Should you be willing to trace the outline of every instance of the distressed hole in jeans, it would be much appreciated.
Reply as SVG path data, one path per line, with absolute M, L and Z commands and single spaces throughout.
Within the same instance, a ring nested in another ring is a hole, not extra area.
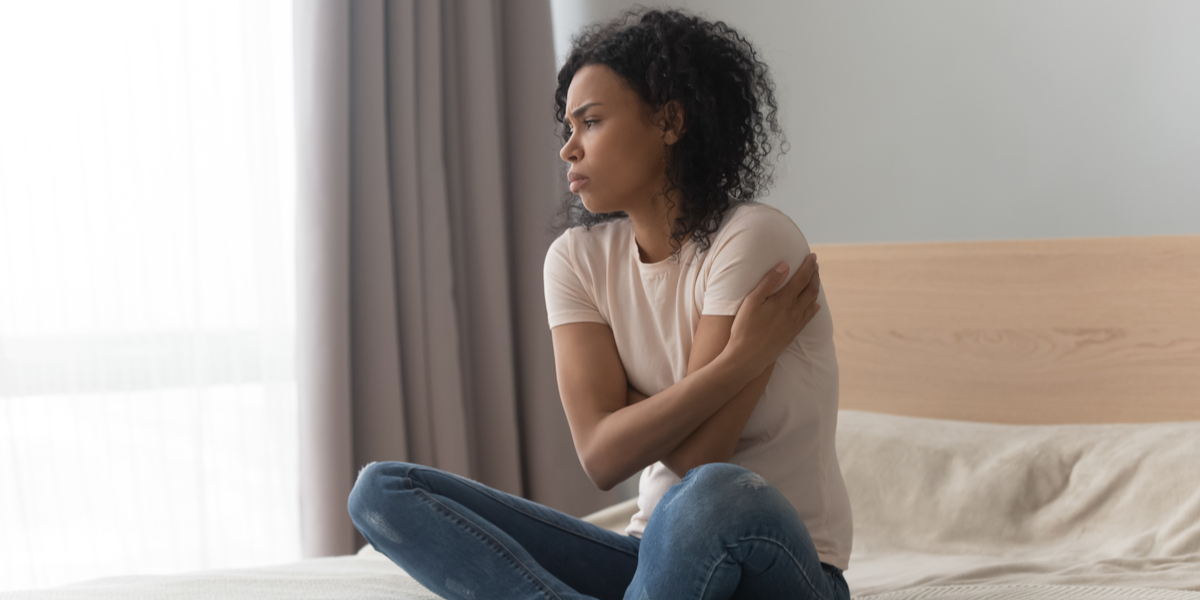
M 665 508 L 669 507 L 675 500 L 680 495 L 677 493 L 665 502 L 662 506 Z M 694 479 L 688 479 L 674 485 L 682 485 L 683 487 L 687 487 L 691 485 Z
M 448 589 L 464 598 L 471 599 L 475 597 L 475 592 L 459 582 L 449 578 L 447 578 L 445 584 Z
M 739 477 L 734 483 L 740 488 L 749 489 L 759 489 L 768 486 L 769 484 L 763 477 L 753 472 L 748 472 Z
M 378 461 L 371 461 L 360 469 L 356 477 L 356 484 L 360 480 L 362 476 L 366 469 L 375 464 Z
M 378 533 L 390 541 L 398 544 L 402 541 L 400 536 L 390 525 L 381 514 L 373 511 L 365 511 L 363 518 L 372 530 Z

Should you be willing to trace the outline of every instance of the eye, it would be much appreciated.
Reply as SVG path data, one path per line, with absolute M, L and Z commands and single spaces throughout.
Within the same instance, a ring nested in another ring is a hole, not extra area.
M 592 120 L 584 120 L 585 125 L 590 126 L 599 121 L 592 118 Z M 573 135 L 574 129 L 568 126 L 567 131 L 568 135 Z

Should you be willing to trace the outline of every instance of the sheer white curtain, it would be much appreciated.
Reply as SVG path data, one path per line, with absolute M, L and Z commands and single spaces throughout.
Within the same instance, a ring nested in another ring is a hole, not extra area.
M 50 586 L 96 577 L 270 564 L 300 559 L 297 469 L 297 412 L 294 379 L 294 182 L 291 0 L 90 1 L 0 2 L 0 591 Z

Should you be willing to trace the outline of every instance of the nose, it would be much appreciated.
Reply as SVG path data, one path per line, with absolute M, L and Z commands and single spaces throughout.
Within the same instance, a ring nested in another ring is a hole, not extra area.
M 580 158 L 581 149 L 579 147 L 578 143 L 574 142 L 576 136 L 572 135 L 564 145 L 560 151 L 560 157 L 565 161 L 569 163 L 577 162 Z

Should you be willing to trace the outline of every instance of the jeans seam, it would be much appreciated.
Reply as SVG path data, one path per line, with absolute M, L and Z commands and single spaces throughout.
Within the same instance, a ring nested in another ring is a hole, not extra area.
M 699 598 L 703 599 L 705 594 L 711 583 L 712 578 L 714 575 L 716 570 L 726 557 L 730 556 L 729 552 L 725 551 L 723 555 L 714 562 L 706 579 L 704 585 L 701 589 Z
M 828 600 L 816 588 L 812 581 L 798 559 L 793 555 L 787 547 L 775 540 L 763 537 L 751 536 L 749 537 L 739 538 L 739 542 L 750 540 L 756 540 L 768 542 L 777 546 L 787 553 L 816 596 L 822 600 Z
M 507 507 L 516 511 L 530 518 L 565 532 L 587 540 L 627 554 L 628 555 L 636 558 L 638 554 L 616 545 L 610 544 L 604 540 L 567 529 L 557 524 L 525 511 L 521 507 L 510 504 L 503 497 L 490 493 L 491 490 L 484 488 L 477 488 L 473 486 L 468 486 L 473 489 L 488 496 Z M 410 470 L 416 470 L 421 467 L 417 467 Z
M 443 503 L 439 501 L 423 489 L 414 487 L 413 491 L 419 492 L 419 497 L 434 505 L 436 509 L 443 510 L 458 519 L 460 525 L 464 525 L 470 532 L 480 537 L 485 542 L 501 550 L 501 555 L 509 561 L 522 569 L 522 575 L 530 581 L 543 588 L 543 592 L 551 597 L 562 600 L 560 596 L 533 573 L 531 569 L 515 557 L 512 552 L 485 530 L 481 529 L 468 519 Z

